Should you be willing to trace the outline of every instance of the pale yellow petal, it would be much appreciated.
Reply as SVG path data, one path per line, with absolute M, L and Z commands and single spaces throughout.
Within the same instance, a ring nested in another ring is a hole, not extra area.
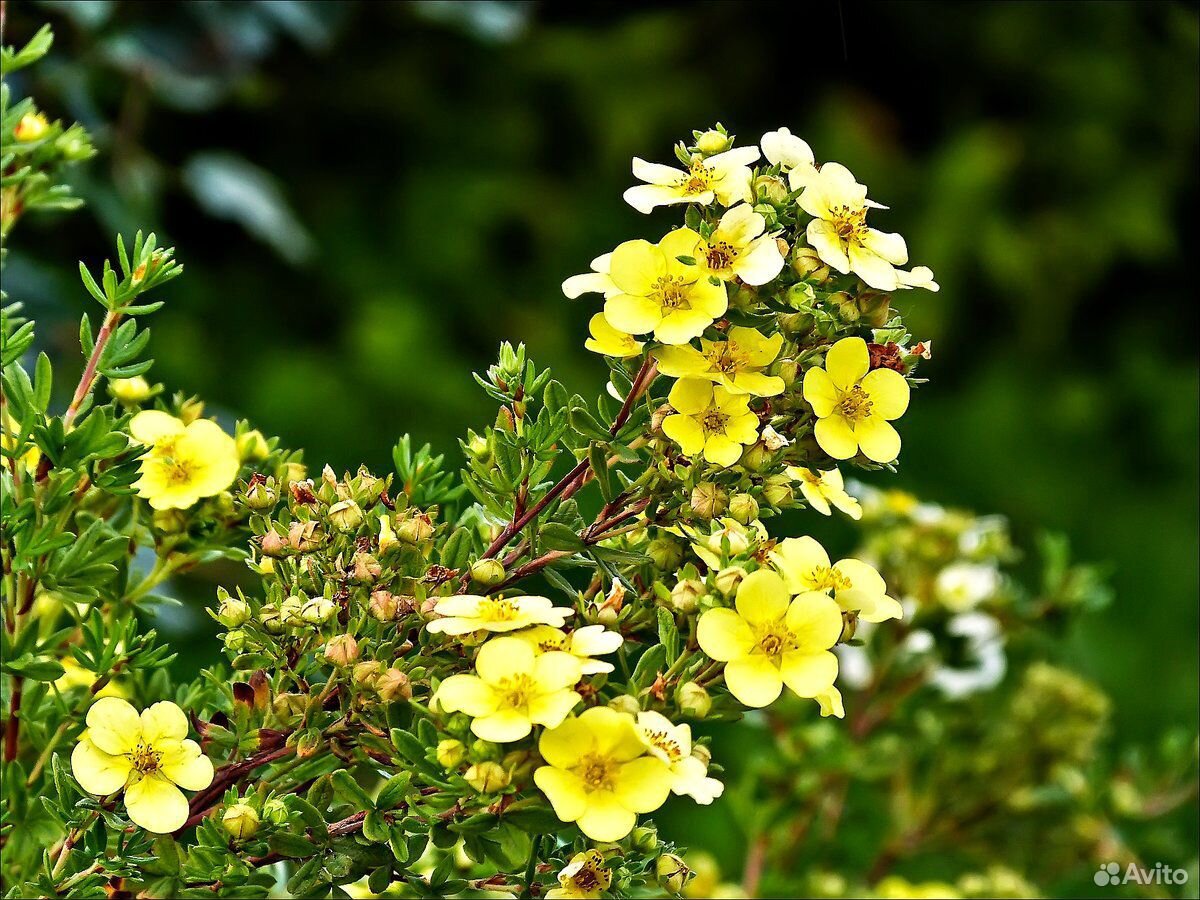
M 610 296 L 605 300 L 604 316 L 613 327 L 628 334 L 643 334 L 653 330 L 661 320 L 662 311 L 659 305 L 646 297 L 622 293 Z
M 441 683 L 436 692 L 437 703 L 448 712 L 461 711 L 472 717 L 487 715 L 493 713 L 499 705 L 499 700 L 490 686 L 478 677 L 466 674 L 457 674 L 451 676 Z
M 141 736 L 141 720 L 136 710 L 125 700 L 113 697 L 106 697 L 98 700 L 89 708 L 86 718 L 89 738 L 101 751 L 115 755 L 130 752 L 137 744 Z
M 691 457 L 700 453 L 704 448 L 705 439 L 703 430 L 697 421 L 690 416 L 675 414 L 665 418 L 662 425 L 664 433 L 671 439 L 678 443 L 684 455 Z
M 478 653 L 475 665 L 476 671 L 481 679 L 491 685 L 498 684 L 501 680 L 516 674 L 527 674 L 532 673 L 535 661 L 535 650 L 526 642 L 514 637 L 495 637 L 483 644 Z
M 530 720 L 535 723 L 550 728 L 558 727 L 566 718 L 572 710 L 582 699 L 578 693 L 572 690 L 558 690 L 552 692 L 540 694 L 530 699 L 528 710 Z
M 542 766 L 535 770 L 534 775 L 535 785 L 546 795 L 559 819 L 565 822 L 574 822 L 587 810 L 589 797 L 582 780 L 579 776 L 565 769 L 551 766 Z
M 636 813 L 647 813 L 658 809 L 666 800 L 670 793 L 671 773 L 666 764 L 659 759 L 647 755 L 622 764 L 619 768 L 613 792 L 622 805 Z
M 588 795 L 587 808 L 577 821 L 581 831 L 590 838 L 596 841 L 617 841 L 628 835 L 636 823 L 636 814 L 622 805 L 611 791 L 597 791 Z
M 849 389 L 858 383 L 869 370 L 869 353 L 865 341 L 861 338 L 852 337 L 839 340 L 828 351 L 825 362 L 825 368 L 830 378 L 837 387 L 844 391 Z
M 828 454 L 835 459 L 850 459 L 856 455 L 858 448 L 858 440 L 854 431 L 844 418 L 835 415 L 819 419 L 814 428 L 814 435 L 819 446 Z
M 543 690 L 552 691 L 573 686 L 581 679 L 580 659 L 568 652 L 550 651 L 539 656 L 531 663 L 534 682 Z
M 526 737 L 533 729 L 527 708 L 500 708 L 490 714 L 472 719 L 471 731 L 484 740 L 496 743 L 506 743 L 520 740 Z
M 666 260 L 661 250 L 647 241 L 638 239 L 624 242 L 614 250 L 611 258 L 609 274 L 616 286 L 623 292 L 637 296 L 644 296 L 650 293 L 656 283 L 666 272 Z
M 901 449 L 901 439 L 895 428 L 883 418 L 872 414 L 857 424 L 854 434 L 864 455 L 874 461 L 882 463 L 890 462 L 896 459 Z
M 125 804 L 129 817 L 135 824 L 147 831 L 158 834 L 168 834 L 181 828 L 187 820 L 189 809 L 188 801 L 178 787 L 162 776 L 154 774 L 141 779 L 126 789 Z
M 214 775 L 214 768 L 210 759 L 202 753 L 200 746 L 194 740 L 185 740 L 162 749 L 163 755 L 160 761 L 160 770 L 167 778 L 184 789 L 194 791 L 206 789 L 212 782 Z M 156 750 L 160 749 L 159 745 L 155 745 Z
M 804 400 L 810 404 L 818 418 L 824 418 L 830 416 L 838 401 L 838 390 L 824 368 L 811 368 L 805 374 L 803 385 Z
M 178 742 L 187 737 L 189 725 L 186 716 L 177 704 L 165 700 L 152 705 L 141 712 L 140 725 L 142 739 L 151 746 L 170 741 Z
M 736 597 L 736 606 L 738 615 L 752 626 L 777 622 L 783 619 L 789 608 L 790 595 L 783 578 L 778 574 L 768 569 L 761 569 L 747 575 L 739 585 Z
M 596 748 L 597 742 L 595 732 L 579 717 L 564 720 L 559 726 L 542 733 L 538 745 L 541 756 L 552 766 L 567 769 L 577 765 L 582 757 Z
M 754 654 L 733 659 L 725 665 L 725 680 L 730 691 L 737 700 L 747 707 L 756 708 L 765 707 L 777 699 L 782 690 L 783 681 L 779 670 L 768 657 L 760 654 Z
M 881 368 L 870 372 L 861 380 L 861 386 L 870 398 L 872 413 L 886 420 L 893 420 L 902 416 L 908 407 L 910 396 L 910 386 L 902 375 L 894 370 Z
M 672 387 L 667 398 L 671 406 L 680 413 L 687 415 L 695 415 L 703 412 L 709 408 L 713 401 L 714 391 L 712 384 L 705 379 L 688 377 L 679 379 Z
M 815 697 L 829 690 L 837 677 L 838 667 L 837 657 L 831 652 L 806 653 L 799 651 L 791 651 L 783 655 L 781 672 L 784 683 L 799 696 L 808 698 Z
M 704 445 L 704 456 L 706 460 L 716 466 L 727 467 L 734 465 L 740 459 L 743 449 L 743 445 L 723 434 L 714 433 L 708 436 Z
M 811 591 L 800 594 L 793 600 L 787 610 L 786 619 L 788 628 L 796 638 L 798 647 L 803 653 L 829 649 L 836 644 L 843 630 L 843 620 L 839 604 L 825 593 Z
M 704 612 L 699 619 L 697 627 L 697 640 L 704 653 L 714 660 L 727 661 L 741 657 L 749 653 L 754 643 L 754 634 L 748 623 L 732 609 L 714 608 Z
M 108 754 L 93 744 L 87 737 L 82 736 L 72 752 L 71 762 L 72 774 L 86 792 L 102 796 L 113 793 L 124 787 L 132 770 L 132 765 L 126 756 Z

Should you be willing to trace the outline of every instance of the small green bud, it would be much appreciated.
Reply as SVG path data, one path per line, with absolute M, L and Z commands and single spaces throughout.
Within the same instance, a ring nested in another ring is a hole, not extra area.
M 692 875 L 690 870 L 681 858 L 674 854 L 664 854 L 656 860 L 655 875 L 659 885 L 672 894 L 680 894 Z
M 792 479 L 784 473 L 778 473 L 765 478 L 763 485 L 763 495 L 765 500 L 776 507 L 786 508 L 794 504 L 794 489 L 792 485 Z
M 266 458 L 271 453 L 268 443 L 262 432 L 256 429 L 252 429 L 243 433 L 236 438 L 236 447 L 239 457 L 242 462 L 258 461 Z
M 650 542 L 647 552 L 656 567 L 665 572 L 675 572 L 683 562 L 683 549 L 679 543 L 670 537 L 661 536 Z
M 754 191 L 758 198 L 776 206 L 783 206 L 789 192 L 787 184 L 780 177 L 763 175 L 757 178 L 754 183 Z
M 687 716 L 697 719 L 705 719 L 711 710 L 712 702 L 709 692 L 703 687 L 695 682 L 689 681 L 679 687 L 677 693 L 677 700 L 680 710 Z
M 699 134 L 695 139 L 695 149 L 706 156 L 711 156 L 727 151 L 732 145 L 732 138 L 723 131 L 713 128 Z
M 657 849 L 659 842 L 656 828 L 652 825 L 642 825 L 634 828 L 631 834 L 631 842 L 634 850 L 643 853 L 652 853 Z
M 698 607 L 699 600 L 707 593 L 704 583 L 696 579 L 681 579 L 671 591 L 670 600 L 670 605 L 673 610 L 684 615 L 689 615 L 695 612 Z
M 266 632 L 273 634 L 281 634 L 284 629 L 279 608 L 273 605 L 265 605 L 259 609 L 258 619 Z
M 809 284 L 801 282 L 789 287 L 785 298 L 788 305 L 794 309 L 805 312 L 810 311 L 816 300 L 816 295 L 813 287 Z
M 229 628 L 236 628 L 246 622 L 250 616 L 250 608 L 246 601 L 229 595 L 222 587 L 218 592 L 219 605 L 216 615 L 218 622 Z
M 274 507 L 278 499 L 277 494 L 273 486 L 273 480 L 263 480 L 253 479 L 242 494 L 242 502 L 251 509 L 261 511 Z
M 499 560 L 489 558 L 475 561 L 470 568 L 470 575 L 473 580 L 485 587 L 493 587 L 502 583 L 506 577 L 505 568 Z
M 300 617 L 305 623 L 315 626 L 326 623 L 332 619 L 337 608 L 333 601 L 323 596 L 307 599 L 302 605 L 300 612 Z
M 739 462 L 743 467 L 752 472 L 759 472 L 766 466 L 772 454 L 761 439 L 745 449 Z
M 469 784 L 478 792 L 482 794 L 494 793 L 503 789 L 509 785 L 511 781 L 510 775 L 503 766 L 496 762 L 486 760 L 470 766 L 464 776 Z
M 744 525 L 756 520 L 759 514 L 759 506 L 754 497 L 746 493 L 736 493 L 731 497 L 729 505 L 729 514 L 736 521 Z
M 114 379 L 108 383 L 108 392 L 119 402 L 125 406 L 133 406 L 143 403 L 154 395 L 155 391 L 146 379 L 142 376 L 137 376 L 130 378 Z
M 282 721 L 286 723 L 303 716 L 308 706 L 308 696 L 297 693 L 278 693 L 272 701 L 272 708 L 276 716 Z
M 223 643 L 224 648 L 232 653 L 242 653 L 249 645 L 249 639 L 247 634 L 243 631 L 239 629 L 234 629 L 227 633 L 224 638 Z
M 434 531 L 434 526 L 431 519 L 425 513 L 417 512 L 413 515 L 397 523 L 395 531 L 396 538 L 404 543 L 412 545 L 421 545 L 430 540 Z
M 283 599 L 279 609 L 281 624 L 284 628 L 300 628 L 306 623 L 301 614 L 307 599 L 300 596 L 293 595 Z
M 728 502 L 728 496 L 724 490 L 715 484 L 705 482 L 698 485 L 692 490 L 690 497 L 690 505 L 693 512 L 697 517 L 707 520 L 720 516 L 726 510 Z
M 466 747 L 461 741 L 454 739 L 444 739 L 438 743 L 436 750 L 436 758 L 439 765 L 448 770 L 455 770 L 466 759 Z
M 733 597 L 747 573 L 744 568 L 737 566 L 729 566 L 719 571 L 714 578 L 714 585 L 720 593 L 726 597 Z
M 232 838 L 236 841 L 243 841 L 250 838 L 257 832 L 260 821 L 258 813 L 250 805 L 239 802 L 228 807 L 222 815 L 222 825 Z
M 350 573 L 350 580 L 357 584 L 364 585 L 374 584 L 378 579 L 382 571 L 380 564 L 374 555 L 360 550 L 353 556 Z
M 374 688 L 382 668 L 382 664 L 377 661 L 365 661 L 355 664 L 352 671 L 352 679 L 355 684 L 365 688 Z
M 365 517 L 359 505 L 353 500 L 344 500 L 332 505 L 328 512 L 328 519 L 334 530 L 344 534 L 355 532 L 363 522 Z
M 636 716 L 642 710 L 641 705 L 637 698 L 629 694 L 621 694 L 609 701 L 608 706 L 613 709 Z
M 798 277 L 816 284 L 823 284 L 830 276 L 830 270 L 828 265 L 824 263 L 813 248 L 805 245 L 798 244 L 793 248 L 791 263 L 792 268 Z
M 165 534 L 179 534 L 185 531 L 187 527 L 187 517 L 183 511 L 178 509 L 163 509 L 154 511 L 152 518 L 152 523 L 155 530 Z
M 284 802 L 278 798 L 272 798 L 263 803 L 262 814 L 262 818 L 270 824 L 278 826 L 286 824 L 288 817 L 288 810 Z
M 376 678 L 375 687 L 376 691 L 382 699 L 388 702 L 399 700 L 409 700 L 412 696 L 412 687 L 408 675 L 399 669 L 389 668 Z

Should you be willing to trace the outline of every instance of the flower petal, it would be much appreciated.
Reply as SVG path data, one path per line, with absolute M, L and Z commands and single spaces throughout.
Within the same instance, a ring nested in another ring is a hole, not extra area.
M 496 743 L 506 743 L 523 739 L 531 732 L 532 726 L 530 716 L 525 708 L 508 707 L 499 709 L 487 715 L 474 718 L 471 724 L 471 731 L 482 739 Z
M 160 761 L 160 771 L 175 784 L 187 790 L 199 791 L 207 788 L 212 782 L 214 775 L 214 768 L 212 762 L 201 750 L 199 744 L 192 740 L 185 740 L 175 744 L 166 746 Z
M 886 420 L 893 420 L 902 416 L 908 407 L 910 396 L 910 388 L 908 382 L 900 373 L 893 370 L 880 368 L 870 372 L 861 380 L 861 386 L 870 398 L 872 405 L 872 413 Z
M 732 609 L 722 608 L 714 608 L 703 612 L 697 626 L 697 640 L 705 654 L 716 661 L 729 661 L 748 654 L 753 646 L 754 638 L 753 632 L 748 623 Z
M 541 694 L 530 699 L 528 711 L 530 720 L 534 723 L 550 728 L 558 727 L 565 719 L 582 698 L 578 693 L 572 690 L 559 690 Z
M 865 376 L 869 369 L 869 353 L 865 341 L 861 338 L 845 338 L 835 342 L 826 355 L 825 368 L 830 378 L 841 391 L 849 390 Z
M 158 834 L 168 834 L 181 828 L 187 820 L 189 809 L 188 801 L 178 787 L 165 778 L 155 773 L 141 779 L 125 790 L 125 806 L 130 818 L 134 823 L 147 831 Z
M 189 727 L 186 715 L 174 702 L 162 701 L 150 706 L 141 713 L 140 724 L 142 740 L 153 747 L 163 743 L 181 741 L 187 737 Z
M 901 439 L 895 428 L 883 418 L 872 414 L 857 424 L 854 434 L 863 453 L 871 460 L 882 463 L 890 462 L 896 459 L 901 449 Z M 820 444 L 820 435 L 817 440 Z
M 839 604 L 825 593 L 811 591 L 798 595 L 787 608 L 786 619 L 788 629 L 795 635 L 799 650 L 809 652 L 829 649 L 836 644 L 843 630 L 843 620 Z
M 814 435 L 819 446 L 828 454 L 835 459 L 850 459 L 856 455 L 858 448 L 858 441 L 855 431 L 843 417 L 834 415 L 826 418 L 820 418 L 814 427 Z
M 551 766 L 542 766 L 535 770 L 534 775 L 535 785 L 546 795 L 559 819 L 565 822 L 574 822 L 587 810 L 589 797 L 582 780 L 579 776 L 565 769 Z
M 686 415 L 677 414 L 665 417 L 662 426 L 664 434 L 679 444 L 683 454 L 690 457 L 696 456 L 704 449 L 705 439 L 703 429 L 695 419 Z
M 443 681 L 438 688 L 436 694 L 438 705 L 447 712 L 461 711 L 472 717 L 488 715 L 497 709 L 499 701 L 491 687 L 480 678 L 467 674 L 455 674 Z
M 647 755 L 625 763 L 619 767 L 614 788 L 614 793 L 623 806 L 638 813 L 647 813 L 658 809 L 666 800 L 670 792 L 671 774 L 667 765 L 659 759 Z
M 777 622 L 783 619 L 789 608 L 790 595 L 782 577 L 775 572 L 768 569 L 760 569 L 744 577 L 738 588 L 736 598 L 737 613 L 752 626 Z
M 577 821 L 580 830 L 587 836 L 596 841 L 617 841 L 628 835 L 636 823 L 636 814 L 621 803 L 613 792 L 601 790 L 590 793 L 587 797 L 587 808 Z
M 662 251 L 647 241 L 639 239 L 624 242 L 613 251 L 610 266 L 610 276 L 615 284 L 621 291 L 638 296 L 644 296 L 650 293 L 654 285 L 666 272 L 666 260 Z
M 727 686 L 735 698 L 747 707 L 756 708 L 765 707 L 777 699 L 782 690 L 783 681 L 779 670 L 768 657 L 760 654 L 754 654 L 733 659 L 725 665 L 725 678 Z
M 818 696 L 832 687 L 838 673 L 838 659 L 832 652 L 805 653 L 801 651 L 791 651 L 784 654 L 781 667 L 781 673 L 784 683 L 799 696 L 809 698 Z
M 689 377 L 680 379 L 672 386 L 667 399 L 671 406 L 680 413 L 687 415 L 695 415 L 706 411 L 713 402 L 714 390 L 712 384 L 705 379 Z
M 539 739 L 538 748 L 541 755 L 551 766 L 568 769 L 576 765 L 584 755 L 595 750 L 597 743 L 597 738 L 592 728 L 579 717 L 565 720 L 555 728 L 546 730 Z
M 90 793 L 102 796 L 113 793 L 124 787 L 132 770 L 132 765 L 126 756 L 108 754 L 96 746 L 85 734 L 76 745 L 71 756 L 72 773 L 84 790 Z
M 818 417 L 822 419 L 831 415 L 838 400 L 838 390 L 824 368 L 811 368 L 805 374 L 803 385 L 803 393 L 805 401 L 809 403 Z
M 605 302 L 604 313 L 606 320 L 617 330 L 630 334 L 642 334 L 653 330 L 661 320 L 662 314 L 660 306 L 646 297 L 622 293 L 607 297 Z
M 558 651 L 551 651 L 542 654 L 532 661 L 532 672 L 535 683 L 544 691 L 555 691 L 575 685 L 581 677 L 580 660 L 573 653 Z
M 137 744 L 141 736 L 141 720 L 135 708 L 123 699 L 112 697 L 106 697 L 98 700 L 89 708 L 86 719 L 89 738 L 99 749 L 107 753 L 116 755 L 131 751 Z
M 527 642 L 515 637 L 495 637 L 483 644 L 476 657 L 475 669 L 481 679 L 491 685 L 498 684 L 501 680 L 516 674 L 528 674 L 533 672 L 535 661 L 535 651 Z

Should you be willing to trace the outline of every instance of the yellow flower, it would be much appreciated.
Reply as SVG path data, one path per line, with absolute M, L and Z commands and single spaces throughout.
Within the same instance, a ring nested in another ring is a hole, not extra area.
M 775 131 L 764 134 L 761 139 L 760 144 L 763 154 L 772 165 L 779 165 L 782 172 L 787 173 L 790 188 L 794 191 L 805 187 L 817 174 L 813 153 L 807 142 L 792 134 L 788 128 L 784 127 Z
M 745 445 L 753 444 L 757 439 L 758 416 L 749 409 L 747 396 L 732 393 L 722 386 L 712 384 L 705 379 L 688 377 L 678 380 L 669 392 L 668 401 L 677 412 L 666 417 L 662 425 L 664 433 L 679 444 L 684 454 L 692 458 L 702 453 L 706 461 L 726 468 L 737 462 Z
M 456 595 L 439 599 L 433 611 L 442 617 L 426 624 L 428 632 L 461 635 L 481 630 L 496 632 L 508 632 L 539 624 L 561 628 L 574 610 L 552 606 L 552 601 L 544 597 L 532 596 L 499 597 L 472 595 Z
M 899 876 L 889 876 L 876 883 L 873 895 L 884 900 L 954 900 L 962 895 L 952 885 L 940 882 L 930 882 L 912 883 Z
M 461 711 L 472 717 L 471 730 L 482 739 L 499 743 L 520 740 L 529 734 L 534 724 L 553 728 L 561 723 L 582 697 L 572 689 L 582 675 L 580 662 L 574 655 L 559 651 L 538 654 L 528 642 L 512 637 L 497 637 L 487 642 L 480 648 L 475 665 L 476 675 L 454 674 L 442 682 L 437 691 L 437 703 L 448 712 Z
M 604 859 L 601 853 L 594 848 L 574 855 L 569 864 L 562 869 L 558 875 L 559 887 L 550 890 L 544 895 L 549 900 L 588 900 L 601 897 L 602 893 L 610 888 L 612 877 L 611 871 L 604 867 Z
M 866 186 L 856 182 L 851 172 L 839 163 L 825 163 L 808 183 L 797 201 L 802 209 L 814 218 L 809 222 L 806 233 L 809 242 L 824 262 L 843 274 L 853 272 L 871 287 L 886 291 L 894 290 L 901 284 L 895 267 L 906 263 L 908 259 L 907 248 L 901 235 L 873 230 L 866 225 L 867 208 L 880 206 L 866 199 Z
M 737 278 L 749 285 L 762 285 L 774 279 L 782 269 L 784 260 L 774 236 L 765 233 L 765 218 L 743 202 L 725 212 L 712 234 L 706 239 L 702 237 L 691 254 L 704 274 L 713 276 L 725 281 Z
M 142 403 L 154 395 L 156 391 L 143 376 L 137 376 L 130 378 L 114 379 L 108 383 L 108 391 L 116 399 L 124 405 L 134 405 Z
M 639 733 L 649 748 L 650 754 L 660 759 L 669 767 L 672 793 L 681 796 L 690 796 L 699 804 L 708 805 L 723 793 L 724 785 L 718 780 L 707 776 L 708 765 L 706 757 L 694 755 L 690 727 L 687 723 L 676 726 L 661 714 L 653 711 L 643 711 L 638 714 L 637 725 Z
M 616 329 L 608 321 L 603 313 L 596 313 L 589 321 L 590 336 L 585 342 L 585 348 L 593 352 L 610 357 L 625 358 L 640 355 L 644 343 L 638 341 L 631 335 Z
M 845 338 L 834 344 L 827 353 L 824 368 L 812 368 L 806 372 L 803 385 L 804 398 L 812 407 L 818 419 L 814 431 L 817 444 L 834 459 L 850 459 L 860 450 L 869 459 L 882 463 L 894 461 L 900 451 L 901 439 L 890 421 L 899 418 L 907 409 L 910 391 L 907 381 L 896 371 L 884 368 L 869 371 L 869 354 L 865 341 L 860 338 Z
M 837 604 L 824 594 L 810 591 L 793 598 L 781 576 L 764 568 L 745 577 L 739 586 L 734 609 L 714 608 L 704 612 L 697 625 L 697 639 L 702 650 L 713 659 L 725 662 L 725 681 L 732 695 L 748 707 L 766 707 L 778 697 L 784 684 L 801 697 L 814 698 L 830 690 L 838 671 L 837 657 L 829 651 L 840 637 L 844 623 Z
M 40 112 L 36 113 L 25 113 L 14 129 L 13 135 L 15 140 L 22 142 L 31 142 L 41 139 L 48 131 L 50 127 L 45 115 Z
M 0 421 L 0 447 L 10 452 L 16 448 L 20 430 L 20 425 L 6 408 Z M 34 473 L 40 464 L 41 454 L 37 446 L 30 441 L 30 446 L 20 458 L 27 472 Z
M 628 835 L 636 823 L 637 814 L 653 812 L 667 800 L 672 779 L 668 766 L 660 759 L 646 754 L 647 748 L 637 732 L 633 716 L 607 707 L 594 707 L 542 734 L 538 749 L 547 764 L 534 771 L 534 783 L 548 797 L 559 820 L 576 823 L 586 836 L 596 841 L 617 841 Z
M 830 593 L 843 611 L 859 611 L 859 617 L 868 622 L 878 622 L 903 616 L 899 602 L 887 595 L 884 579 L 874 568 L 861 560 L 845 558 L 832 565 L 824 548 L 813 538 L 807 536 L 782 540 L 770 554 L 771 561 L 785 579 L 792 592 L 811 591 Z
M 202 498 L 215 495 L 229 487 L 236 478 L 240 463 L 235 441 L 211 420 L 197 419 L 186 425 L 179 419 L 157 410 L 147 410 L 137 414 L 130 422 L 130 431 L 135 440 L 152 448 L 141 460 L 140 478 L 135 484 L 139 494 L 156 510 L 189 508 Z
M 570 299 L 575 299 L 584 293 L 599 293 L 607 296 L 614 293 L 620 293 L 620 289 L 614 284 L 609 274 L 611 263 L 612 253 L 606 253 L 594 259 L 590 264 L 591 272 L 569 277 L 562 284 L 563 293 Z
M 618 330 L 631 334 L 654 333 L 655 340 L 667 344 L 683 344 L 698 336 L 727 310 L 727 292 L 724 283 L 714 283 L 696 266 L 680 262 L 679 257 L 690 257 L 700 240 L 698 233 L 682 227 L 668 234 L 656 245 L 644 240 L 627 241 L 616 248 L 612 254 L 610 276 L 619 290 L 606 296 L 604 311 L 608 323 Z
M 784 391 L 785 383 L 781 378 L 764 374 L 762 370 L 774 361 L 782 348 L 783 338 L 779 333 L 768 337 L 751 328 L 735 326 L 730 328 L 725 341 L 701 340 L 702 349 L 698 350 L 690 345 L 666 347 L 655 350 L 659 371 L 672 377 L 700 377 L 720 385 L 733 394 L 753 394 L 759 396 L 774 396 Z
M 801 491 L 811 508 L 825 516 L 831 516 L 831 505 L 855 520 L 862 519 L 862 509 L 857 499 L 845 490 L 843 476 L 838 469 L 816 472 L 805 467 L 788 466 L 786 470 L 788 476 L 800 484 Z
M 101 797 L 125 789 L 125 805 L 131 821 L 148 831 L 161 834 L 173 832 L 183 826 L 188 816 L 189 804 L 180 788 L 195 791 L 208 787 L 214 776 L 213 766 L 195 741 L 187 739 L 188 721 L 181 709 L 172 702 L 158 702 L 139 713 L 123 699 L 107 697 L 98 700 L 90 707 L 86 719 L 87 726 L 72 754 L 72 772 L 84 790 Z
M 830 686 L 827 690 L 820 693 L 815 697 L 820 707 L 820 716 L 825 717 L 833 716 L 839 718 L 844 718 L 845 712 L 841 692 L 834 686 Z
M 714 199 L 724 206 L 731 206 L 740 201 L 749 202 L 753 199 L 750 164 L 759 159 L 758 147 L 750 146 L 732 149 L 706 158 L 696 158 L 687 171 L 634 158 L 632 169 L 634 176 L 648 184 L 634 186 L 625 191 L 623 199 L 640 212 L 649 213 L 657 206 L 681 203 L 711 204 Z
M 924 266 L 919 266 L 909 270 L 897 270 L 898 283 L 897 287 L 901 289 L 920 288 L 934 292 L 938 292 L 941 288 L 935 280 L 932 270 Z
M 609 654 L 616 651 L 625 640 L 620 634 L 607 630 L 602 624 L 584 626 L 567 633 L 547 625 L 539 625 L 516 632 L 513 636 L 525 641 L 539 653 L 559 651 L 569 653 L 580 661 L 582 674 L 587 675 L 613 672 L 613 664 L 591 657 Z

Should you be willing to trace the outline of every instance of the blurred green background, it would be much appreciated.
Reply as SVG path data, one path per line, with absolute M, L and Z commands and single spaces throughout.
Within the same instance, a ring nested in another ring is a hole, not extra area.
M 719 119 L 747 143 L 782 124 L 809 140 L 819 158 L 843 161 L 891 208 L 877 223 L 906 235 L 915 262 L 933 267 L 943 291 L 900 298 L 914 334 L 933 341 L 934 358 L 904 424 L 900 484 L 933 501 L 1006 514 L 1026 547 L 1041 528 L 1069 533 L 1078 557 L 1110 562 L 1117 602 L 1073 631 L 1066 659 L 1115 696 L 1118 739 L 1138 743 L 1177 723 L 1195 727 L 1198 697 L 1198 378 L 1194 259 L 1196 249 L 1198 17 L 1195 3 L 572 3 L 10 3 L 8 43 L 23 40 L 42 19 L 55 23 L 59 44 L 26 84 L 53 116 L 78 119 L 95 131 L 103 153 L 77 177 L 89 213 L 28 223 L 16 236 L 5 288 L 42 319 L 42 340 L 69 358 L 86 299 L 69 262 L 99 260 L 115 231 L 151 226 L 177 245 L 188 270 L 153 323 L 156 380 L 203 396 L 222 417 L 248 416 L 320 465 L 389 467 L 393 441 L 406 430 L 455 456 L 457 436 L 492 410 L 468 374 L 488 364 L 500 339 L 521 340 L 573 390 L 595 393 L 604 365 L 581 348 L 594 300 L 565 301 L 558 283 L 629 237 L 657 237 L 676 221 L 668 210 L 644 218 L 621 201 L 634 154 L 669 162 L 672 142 Z

